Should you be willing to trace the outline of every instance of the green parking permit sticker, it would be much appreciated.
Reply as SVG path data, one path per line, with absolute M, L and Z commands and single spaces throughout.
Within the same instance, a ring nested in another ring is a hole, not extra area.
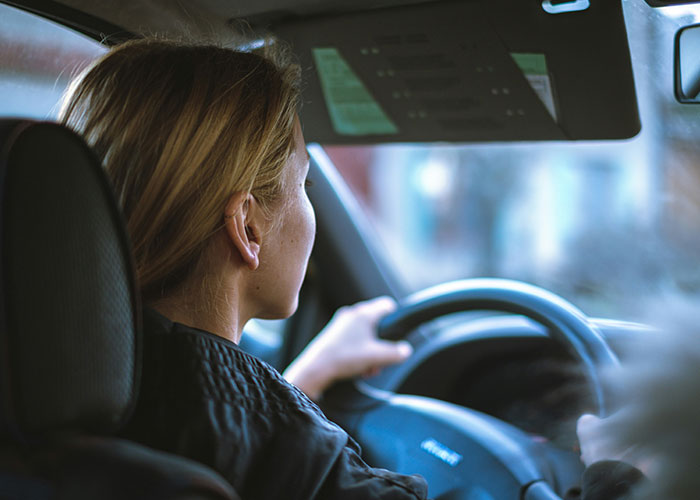
M 322 90 L 335 132 L 342 135 L 354 135 L 398 134 L 398 128 L 382 109 L 378 103 L 371 95 L 363 83 L 336 49 L 327 48 L 313 48 L 312 52 L 320 79 Z
M 511 56 L 525 75 L 548 75 L 547 68 L 546 59 L 544 54 L 532 53 L 511 53 Z
M 535 53 L 511 53 L 511 56 L 530 84 L 533 90 L 538 96 L 554 120 L 557 121 L 557 117 L 552 85 L 547 66 L 545 54 Z

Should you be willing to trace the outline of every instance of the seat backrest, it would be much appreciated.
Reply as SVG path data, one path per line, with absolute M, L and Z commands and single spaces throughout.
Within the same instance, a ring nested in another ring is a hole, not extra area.
M 196 464 L 111 437 L 127 420 L 135 402 L 139 376 L 140 346 L 139 311 L 128 242 L 120 213 L 99 162 L 81 138 L 61 125 L 20 120 L 0 120 L 0 498 L 97 498 L 217 498 L 235 498 L 235 493 L 216 473 Z M 131 481 L 124 482 L 126 471 Z
M 0 352 L 2 418 L 0 433 L 8 439 L 35 439 L 46 433 L 67 430 L 112 433 L 122 425 L 134 400 L 138 366 L 137 310 L 127 239 L 107 181 L 88 147 L 73 133 L 55 124 L 20 121 L 2 121 L 0 127 L 3 149 L 0 171 Z

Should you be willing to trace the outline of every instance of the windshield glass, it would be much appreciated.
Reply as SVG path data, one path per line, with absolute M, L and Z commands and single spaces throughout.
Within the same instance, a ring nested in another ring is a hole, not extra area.
M 506 143 L 458 145 L 433 145 L 329 146 L 325 149 L 365 209 L 390 264 L 410 292 L 448 280 L 485 276 L 517 279 L 540 285 L 564 296 L 591 315 L 634 320 L 657 294 L 699 294 L 700 286 L 700 106 L 678 105 L 673 96 L 673 40 L 678 27 L 700 22 L 700 5 L 652 9 L 642 0 L 624 0 L 624 6 L 643 131 L 630 141 Z

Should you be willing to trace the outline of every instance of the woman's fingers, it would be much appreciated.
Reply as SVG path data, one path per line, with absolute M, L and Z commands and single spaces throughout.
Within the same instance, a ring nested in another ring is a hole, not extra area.
M 413 352 L 413 347 L 406 341 L 392 342 L 379 339 L 372 339 L 366 347 L 364 354 L 366 363 L 373 367 L 380 368 L 389 365 L 401 362 L 410 357 Z
M 318 397 L 329 385 L 338 380 L 377 373 L 382 367 L 403 361 L 413 353 L 412 345 L 405 341 L 395 342 L 378 339 L 376 327 L 381 318 L 395 310 L 398 304 L 390 297 L 379 297 L 339 309 L 328 324 L 296 359 L 285 372 L 285 377 L 313 398 Z

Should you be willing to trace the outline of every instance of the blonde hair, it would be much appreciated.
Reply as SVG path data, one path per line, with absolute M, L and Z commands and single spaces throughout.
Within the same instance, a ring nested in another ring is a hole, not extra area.
M 294 149 L 294 124 L 299 102 L 299 68 L 284 61 L 281 52 L 272 57 L 213 46 L 188 45 L 152 39 L 131 41 L 115 48 L 100 59 L 71 88 L 61 114 L 64 123 L 82 135 L 102 159 L 123 209 L 134 252 L 136 271 L 145 301 L 159 299 L 185 281 L 200 260 L 211 236 L 222 227 L 224 204 L 235 191 L 251 192 L 264 208 L 276 200 L 281 192 L 283 168 Z

